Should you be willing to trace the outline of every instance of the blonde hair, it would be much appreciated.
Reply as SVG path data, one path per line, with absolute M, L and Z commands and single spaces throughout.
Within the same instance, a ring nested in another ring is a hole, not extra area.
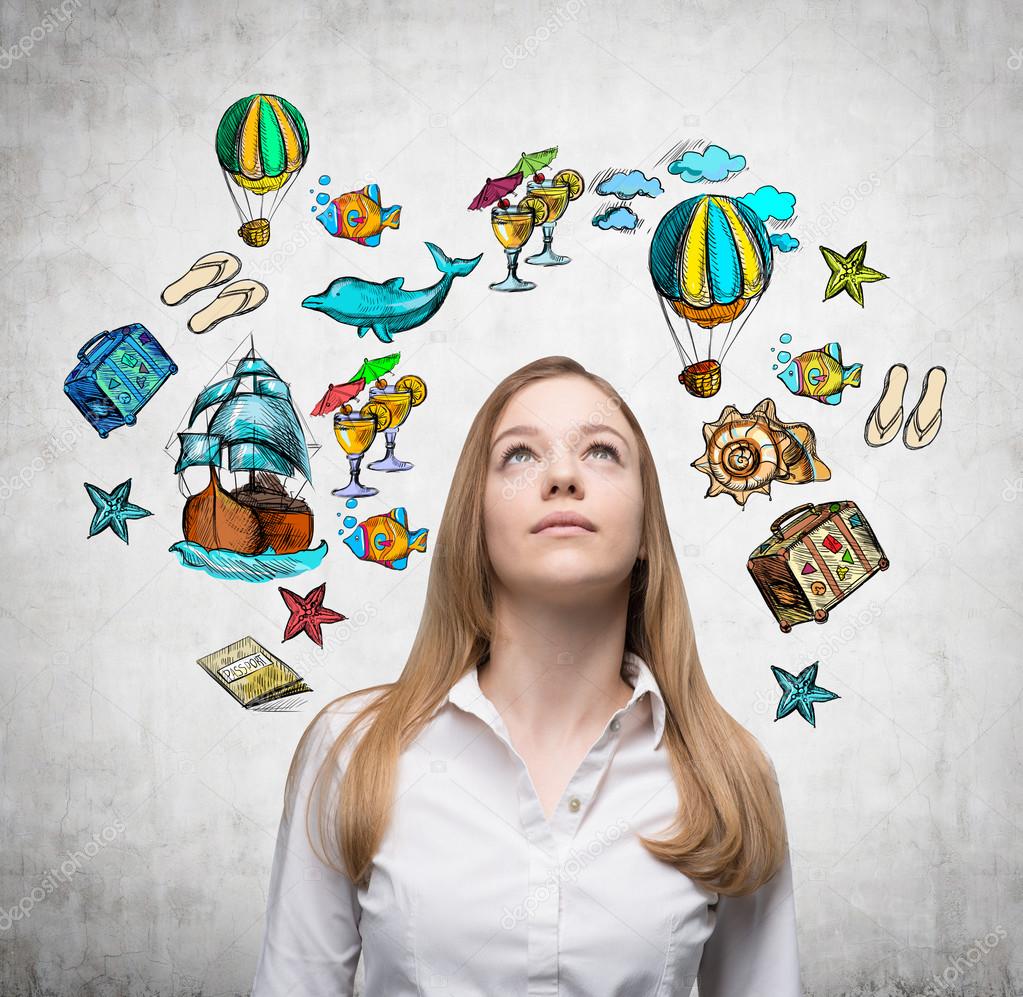
M 372 861 L 391 819 L 398 756 L 432 718 L 457 680 L 486 659 L 493 625 L 491 567 L 484 540 L 484 493 L 492 435 L 506 403 L 522 387 L 537 380 L 567 375 L 584 377 L 605 391 L 636 434 L 644 500 L 642 534 L 646 555 L 633 569 L 625 646 L 648 663 L 666 703 L 665 745 L 678 792 L 679 809 L 664 839 L 639 838 L 649 852 L 707 888 L 727 896 L 750 893 L 769 880 L 784 860 L 785 819 L 773 766 L 754 737 L 723 709 L 709 688 L 698 655 L 690 610 L 673 548 L 651 452 L 634 414 L 608 382 L 565 356 L 551 356 L 534 361 L 509 374 L 495 388 L 472 423 L 457 464 L 435 542 L 423 615 L 407 661 L 398 680 L 341 696 L 324 707 L 303 734 L 289 770 L 285 792 L 286 812 L 290 807 L 306 747 L 319 718 L 348 699 L 379 690 L 331 744 L 315 778 L 306 815 L 306 832 L 316 797 L 318 820 L 312 847 L 321 860 L 359 885 L 368 884 Z M 348 740 L 365 727 L 338 784 L 339 760 Z

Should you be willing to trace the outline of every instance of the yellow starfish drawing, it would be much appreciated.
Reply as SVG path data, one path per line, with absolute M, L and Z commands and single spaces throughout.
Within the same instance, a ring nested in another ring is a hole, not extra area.
M 831 271 L 823 300 L 828 300 L 844 290 L 862 307 L 864 306 L 862 284 L 887 279 L 887 275 L 864 265 L 867 243 L 863 242 L 844 256 L 824 246 L 819 247 Z

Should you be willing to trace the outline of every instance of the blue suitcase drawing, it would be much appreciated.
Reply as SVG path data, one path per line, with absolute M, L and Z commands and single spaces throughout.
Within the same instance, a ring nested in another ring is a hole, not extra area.
M 64 391 L 102 438 L 106 438 L 110 431 L 123 425 L 134 425 L 139 411 L 178 368 L 153 335 L 139 322 L 95 335 L 78 352 L 78 364 L 65 380 Z

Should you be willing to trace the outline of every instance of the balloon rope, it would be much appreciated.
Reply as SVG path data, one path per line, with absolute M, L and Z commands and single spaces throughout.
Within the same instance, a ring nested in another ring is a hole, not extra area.
M 748 310 L 738 328 L 726 344 L 719 359 L 719 363 L 723 362 L 725 356 L 741 332 L 749 318 L 761 300 L 761 296 L 758 296 Z
M 238 214 L 241 222 L 244 223 L 246 220 L 241 210 L 240 206 L 228 180 L 227 171 L 223 170 L 223 176 L 230 196 Z
M 289 179 L 281 186 L 275 194 L 275 197 L 271 207 L 271 211 L 268 220 L 272 219 L 274 214 L 294 184 L 295 179 L 298 175 L 298 171 L 290 175 Z
M 690 366 L 692 362 L 685 353 L 678 338 L 668 315 L 664 300 L 659 294 L 658 298 L 669 330 L 678 352 L 685 366 Z
M 268 221 L 271 220 L 275 211 L 281 191 L 285 185 L 283 185 L 274 192 L 274 197 L 271 203 L 270 213 L 267 217 Z
M 249 218 L 250 220 L 254 218 L 251 205 L 249 199 L 248 189 L 243 187 L 243 191 L 245 199 L 246 207 L 249 213 Z
M 707 357 L 708 361 L 712 358 L 713 348 L 713 340 L 715 328 L 713 326 L 709 331 L 709 338 L 708 353 Z
M 698 353 L 692 331 L 691 325 L 687 316 L 683 315 L 683 316 L 690 339 L 693 351 L 694 359 L 698 354 Z

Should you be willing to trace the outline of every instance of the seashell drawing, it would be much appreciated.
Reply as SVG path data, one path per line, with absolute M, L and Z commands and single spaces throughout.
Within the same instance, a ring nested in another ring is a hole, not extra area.
M 705 453 L 690 465 L 709 476 L 710 482 L 705 498 L 727 493 L 742 507 L 753 493 L 769 495 L 772 481 L 794 484 L 828 480 L 831 475 L 830 469 L 817 456 L 814 430 L 806 423 L 788 423 L 778 419 L 774 400 L 765 397 L 750 413 L 741 413 L 732 404 L 724 407 L 717 421 L 704 424 Z

